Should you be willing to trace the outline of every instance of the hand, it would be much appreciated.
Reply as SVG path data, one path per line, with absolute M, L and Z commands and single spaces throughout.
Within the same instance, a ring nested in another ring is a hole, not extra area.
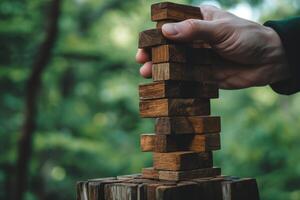
M 228 12 L 224 11 L 212 6 L 201 6 L 201 10 L 203 14 L 203 20 L 199 20 L 191 19 L 176 23 L 171 23 L 163 25 L 162 30 L 164 36 L 172 40 L 186 42 L 190 42 L 194 40 L 202 40 L 209 43 L 217 53 L 226 59 L 233 61 L 234 65 L 228 66 L 213 66 L 213 75 L 220 88 L 225 89 L 238 89 L 256 86 L 263 86 L 277 82 L 289 78 L 290 74 L 281 40 L 276 32 L 272 29 L 256 23 L 238 17 Z M 151 68 L 152 64 L 148 53 L 144 49 L 139 49 L 136 56 L 136 61 L 144 65 L 140 69 L 140 74 L 145 77 L 151 77 Z

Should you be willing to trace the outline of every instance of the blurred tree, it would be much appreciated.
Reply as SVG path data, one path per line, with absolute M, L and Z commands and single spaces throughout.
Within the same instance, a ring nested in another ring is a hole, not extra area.
M 51 55 L 52 49 L 56 40 L 58 32 L 58 25 L 60 10 L 60 0 L 52 0 L 49 11 L 48 26 L 46 30 L 46 34 L 45 38 L 43 42 L 40 46 L 38 52 L 34 61 L 33 62 L 32 72 L 31 73 L 26 84 L 25 105 L 25 114 L 23 127 L 19 143 L 19 147 L 17 163 L 16 172 L 16 200 L 22 200 L 25 192 L 27 188 L 28 174 L 28 166 L 30 163 L 32 147 L 32 140 L 36 125 L 37 101 L 38 93 L 40 88 L 42 75 L 50 59 Z

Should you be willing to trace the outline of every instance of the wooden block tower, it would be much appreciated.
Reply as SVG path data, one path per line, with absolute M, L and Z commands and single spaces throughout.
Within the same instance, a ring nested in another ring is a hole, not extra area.
M 157 22 L 157 28 L 140 32 L 139 47 L 151 52 L 153 83 L 139 85 L 140 105 L 140 116 L 146 118 L 156 118 L 155 134 L 141 134 L 141 148 L 143 152 L 153 152 L 153 167 L 143 169 L 141 174 L 130 175 L 111 178 L 94 179 L 78 182 L 77 187 L 77 200 L 84 200 L 207 200 L 259 200 L 259 195 L 255 179 L 248 178 L 244 179 L 221 175 L 221 169 L 213 166 L 213 151 L 219 150 L 221 146 L 220 141 L 221 121 L 219 116 L 211 116 L 210 99 L 218 98 L 218 85 L 212 81 L 211 67 L 216 64 L 220 65 L 228 62 L 217 55 L 209 45 L 199 41 L 194 41 L 190 43 L 176 43 L 165 38 L 160 29 L 164 23 L 177 22 L 189 19 L 202 19 L 200 8 L 165 2 L 152 5 L 151 10 L 152 21 Z

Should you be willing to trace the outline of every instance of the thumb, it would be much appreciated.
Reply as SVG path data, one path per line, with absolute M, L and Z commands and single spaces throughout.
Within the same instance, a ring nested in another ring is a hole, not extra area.
M 198 20 L 194 19 L 190 19 L 181 22 L 175 23 L 168 23 L 163 25 L 162 27 L 162 31 L 165 37 L 172 40 L 188 42 L 196 40 L 202 40 L 206 42 L 213 42 L 217 40 L 216 35 L 216 30 L 217 28 L 215 24 L 211 21 Z

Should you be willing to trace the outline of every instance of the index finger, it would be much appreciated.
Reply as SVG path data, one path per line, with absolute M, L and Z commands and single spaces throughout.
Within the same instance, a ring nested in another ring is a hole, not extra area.
M 136 56 L 136 61 L 141 64 L 143 64 L 149 61 L 150 61 L 150 56 L 148 52 L 146 50 L 142 49 L 138 49 Z

